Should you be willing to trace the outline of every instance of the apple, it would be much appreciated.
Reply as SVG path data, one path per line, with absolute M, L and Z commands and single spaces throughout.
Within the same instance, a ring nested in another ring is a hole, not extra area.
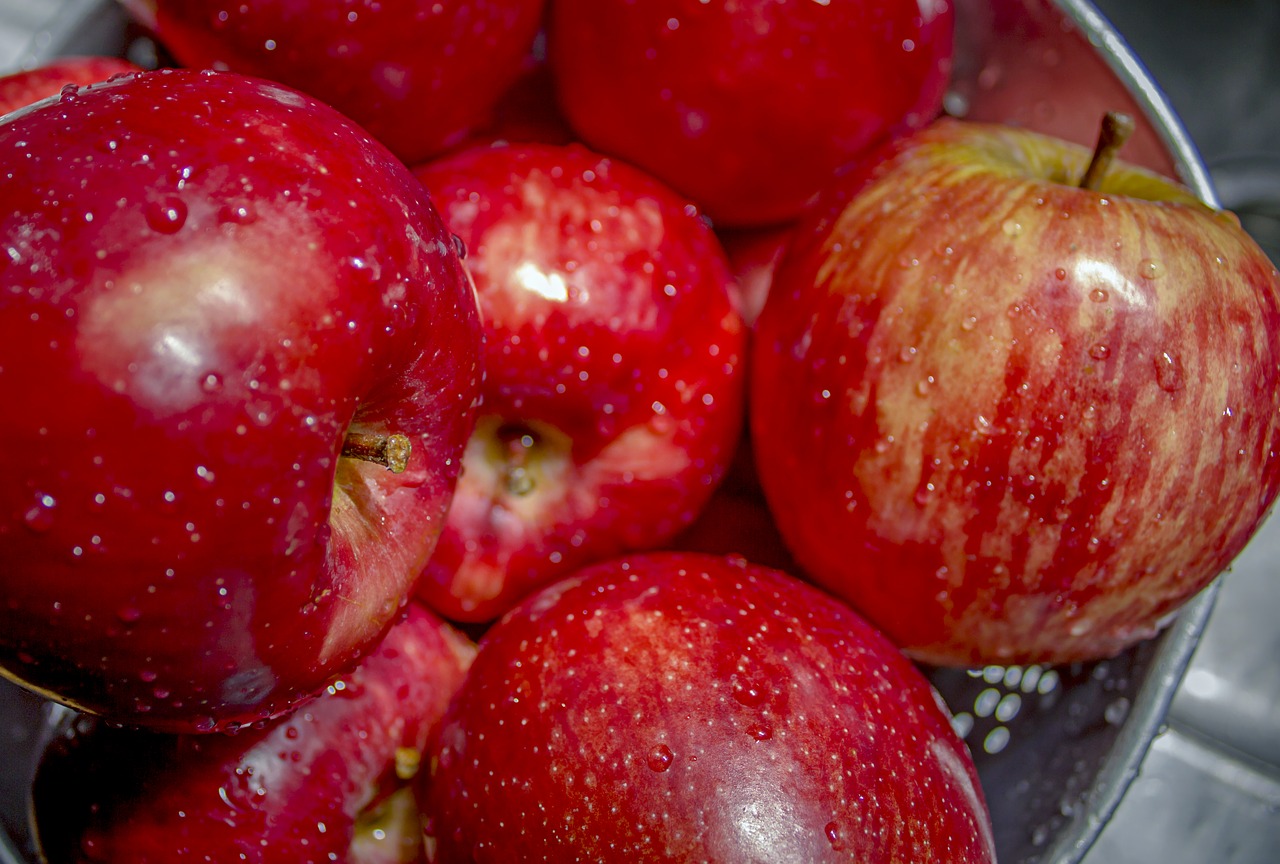
M 476 146 L 414 169 L 449 227 L 464 242 L 485 323 L 486 342 L 481 413 L 463 461 L 463 472 L 439 545 L 419 585 L 419 597 L 452 620 L 491 621 L 533 589 L 590 561 L 663 544 L 694 520 L 727 470 L 742 427 L 746 330 L 734 301 L 727 260 L 715 236 L 690 204 L 642 172 L 577 145 Z
M 549 5 L 547 50 L 561 105 L 571 126 L 589 146 L 633 162 L 697 202 L 718 225 L 764 225 L 792 219 L 839 167 L 894 131 L 923 125 L 938 114 L 951 72 L 955 17 L 950 0 L 779 0 L 749 3 L 696 0 L 557 0 Z
M 307 93 L 349 115 L 406 162 L 418 161 L 462 142 L 470 130 L 484 123 L 497 100 L 521 75 L 542 20 L 544 0 L 381 0 L 375 3 L 353 3 L 348 0 L 262 0 L 234 5 L 218 0 L 121 0 L 122 4 L 184 67 L 225 69 L 278 81 Z
M 439 535 L 475 415 L 481 335 L 477 303 L 452 239 L 414 176 L 381 145 L 335 111 L 280 85 L 227 73 L 161 69 L 75 90 L 10 115 L 0 125 L 0 167 L 6 202 L 0 226 L 0 404 L 6 405 L 0 443 L 0 672 L 27 687 L 112 721 L 178 731 L 225 729 L 281 714 L 324 687 L 373 647 L 400 612 Z
M 642 554 L 592 565 L 528 598 L 485 633 L 472 668 L 438 728 L 428 770 L 419 775 L 428 843 L 436 863 L 549 860 L 772 862 L 994 862 L 991 826 L 971 758 L 928 680 L 892 644 L 845 605 L 794 576 L 733 558 L 671 552 Z
M 1169 179 L 1112 159 L 1120 137 L 1105 133 L 1093 159 L 1087 148 L 1013 127 L 945 119 L 902 138 L 848 172 L 793 234 L 754 332 L 751 429 L 763 488 L 787 545 L 810 577 L 851 603 L 914 658 L 935 665 L 1058 663 L 1107 657 L 1157 632 L 1175 611 L 1226 568 L 1258 527 L 1277 494 L 1280 392 L 1280 275 L 1231 214 L 1214 209 Z
M 116 727 L 80 715 L 65 721 L 43 754 L 33 789 L 33 818 L 43 857 L 52 864 L 128 861 L 143 864 L 207 861 L 352 862 L 419 861 L 422 837 L 410 782 L 422 763 L 432 729 L 461 683 L 475 652 L 474 644 L 417 604 L 409 605 L 404 619 L 356 670 L 334 682 L 324 694 L 289 717 L 233 735 L 174 735 Z M 385 819 L 399 808 L 407 820 Z
M 0 76 L 0 116 L 36 101 L 57 95 L 63 87 L 70 85 L 82 86 L 104 81 L 117 74 L 140 71 L 139 67 L 127 60 L 111 56 L 82 55 L 59 58 L 32 68 L 24 69 Z

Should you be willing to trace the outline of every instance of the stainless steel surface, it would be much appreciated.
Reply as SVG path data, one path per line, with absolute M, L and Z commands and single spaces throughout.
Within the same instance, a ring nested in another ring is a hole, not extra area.
M 1125 864 L 1129 862 L 1263 864 L 1280 856 L 1280 592 L 1271 563 L 1280 551 L 1280 525 L 1270 525 L 1223 580 L 1216 608 L 1209 596 L 1195 603 L 1163 637 L 1107 663 L 1069 669 L 992 669 L 938 676 L 981 768 L 1002 837 L 1002 862 Z M 1091 137 L 1094 125 L 1076 121 L 1125 100 L 1151 121 L 1134 145 L 1142 160 L 1173 172 L 1211 198 L 1210 175 L 1224 204 L 1243 209 L 1245 225 L 1262 237 L 1273 228 L 1274 190 L 1280 186 L 1280 75 L 1274 46 L 1280 45 L 1280 5 L 1271 0 L 1097 0 L 1124 38 L 1111 31 L 1094 6 L 1082 0 L 956 0 L 968 23 L 968 67 L 950 107 Z M 123 41 L 122 17 L 106 0 L 0 0 L 0 69 L 33 62 L 53 51 L 117 50 Z M 16 838 L 24 834 L 25 805 L 21 777 L 30 776 L 43 706 L 38 700 L 0 684 L 0 825 Z M 0 864 L 21 861 L 0 840 Z M 982 37 L 1003 26 L 1005 37 L 995 46 Z M 1002 24 L 989 10 L 997 5 L 1007 13 Z M 1079 34 L 1092 34 L 1093 51 Z

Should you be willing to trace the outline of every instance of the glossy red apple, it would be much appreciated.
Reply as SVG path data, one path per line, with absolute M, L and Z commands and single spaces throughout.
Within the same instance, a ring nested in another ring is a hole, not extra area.
M 352 665 L 391 626 L 436 541 L 474 419 L 481 333 L 477 305 L 451 238 L 416 180 L 388 151 L 336 112 L 279 85 L 223 73 L 164 70 L 79 89 L 9 116 L 0 125 L 0 167 L 7 204 L 0 221 L 0 401 L 7 405 L 0 436 L 0 669 L 8 678 L 116 722 L 180 730 L 225 728 L 281 714 Z M 390 442 L 389 468 L 369 460 Z
M 66 85 L 77 85 L 82 86 L 104 81 L 117 74 L 141 71 L 135 64 L 124 59 L 111 56 L 84 55 L 60 58 L 41 65 L 0 76 L 0 116 L 39 100 L 57 95 Z
M 992 832 L 972 761 L 929 682 L 888 641 L 847 607 L 799 579 L 736 559 L 691 554 L 651 553 L 594 565 L 530 597 L 486 633 L 473 667 L 440 726 L 429 772 L 422 772 L 424 813 L 435 862 L 549 860 L 768 862 L 993 862 Z
M 485 323 L 487 342 L 481 415 L 465 456 L 463 473 L 438 550 L 419 585 L 420 596 L 449 618 L 473 621 L 492 620 L 534 588 L 589 561 L 662 544 L 693 521 L 722 477 L 734 453 L 743 418 L 745 328 L 733 301 L 727 261 L 716 238 L 691 205 L 640 171 L 577 146 L 529 145 L 473 148 L 416 169 L 451 230 L 464 240 Z
M 916 658 L 937 664 L 1060 662 L 1105 657 L 1155 633 L 1167 617 L 1226 568 L 1257 528 L 1280 488 L 1280 276 L 1232 215 L 1209 208 L 1173 182 L 1118 162 L 1092 189 L 1078 185 L 1091 158 L 1087 149 L 1012 128 L 944 120 L 889 147 L 845 178 L 793 237 L 757 325 L 751 393 L 757 464 L 772 510 L 794 555 L 816 580 L 851 603 Z
M 68 720 L 44 753 L 33 792 L 34 821 L 42 852 L 50 864 L 129 861 L 135 864 L 223 861 L 373 864 L 380 861 L 420 861 L 422 837 L 409 780 L 420 769 L 431 731 L 461 683 L 475 652 L 475 645 L 415 603 L 375 651 L 355 671 L 333 683 L 327 692 L 286 719 L 233 735 L 170 735 L 113 727 L 81 716 Z M 400 808 L 407 821 L 387 819 Z
M 279 81 L 314 96 L 352 117 L 405 161 L 418 161 L 462 141 L 470 130 L 484 122 L 501 95 L 521 74 L 541 23 L 544 0 L 384 0 L 356 3 L 345 0 L 265 0 L 237 4 L 214 0 L 120 0 L 136 19 L 150 29 L 180 64 L 188 67 L 225 69 Z
M 777 0 L 751 3 L 696 0 L 559 0 L 549 5 L 548 52 L 563 110 L 573 128 L 589 146 L 634 162 L 696 201 L 719 225 L 761 225 L 793 218 L 814 193 L 825 186 L 834 170 L 893 131 L 922 125 L 937 115 L 950 77 L 954 27 L 951 0 Z

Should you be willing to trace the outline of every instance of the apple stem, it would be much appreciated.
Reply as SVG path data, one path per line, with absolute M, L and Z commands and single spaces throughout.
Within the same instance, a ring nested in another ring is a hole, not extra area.
M 350 432 L 344 440 L 341 455 L 381 465 L 398 474 L 406 470 L 412 447 L 410 439 L 405 434 L 395 433 L 385 435 Z
M 1121 112 L 1109 111 L 1103 117 L 1099 134 L 1091 159 L 1079 184 L 1080 188 L 1098 192 L 1117 154 L 1127 141 L 1135 129 L 1135 122 L 1132 116 Z

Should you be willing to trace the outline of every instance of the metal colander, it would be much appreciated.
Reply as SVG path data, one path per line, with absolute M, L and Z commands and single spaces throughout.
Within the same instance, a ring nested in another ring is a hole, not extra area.
M 975 670 L 927 670 L 954 714 L 955 725 L 971 748 L 990 808 L 1002 864 L 1073 864 L 1080 862 L 1128 787 L 1160 726 L 1210 611 L 1215 591 L 1211 588 L 1182 610 L 1161 635 L 1106 661 L 1060 667 L 991 667 Z M 1217 203 L 1206 169 L 1162 93 L 1118 35 L 1087 0 L 955 0 L 958 28 L 954 86 L 945 103 L 949 113 L 974 119 L 1014 123 L 1092 145 L 1099 117 L 1107 110 L 1125 110 L 1139 119 L 1139 128 L 1124 157 L 1178 177 L 1204 199 Z M 61 709 L 0 680 L 0 864 L 36 862 L 28 826 L 28 791 L 40 749 Z M 120 53 L 145 66 L 154 56 L 154 47 L 129 25 L 123 12 L 112 0 L 74 0 L 49 28 L 35 36 L 25 62 L 30 65 L 61 54 Z

